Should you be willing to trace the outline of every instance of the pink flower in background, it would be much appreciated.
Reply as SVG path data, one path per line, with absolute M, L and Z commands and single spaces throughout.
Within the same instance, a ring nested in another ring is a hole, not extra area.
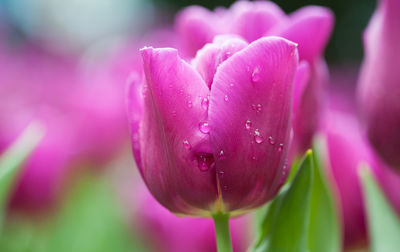
M 128 117 L 130 121 L 133 150 L 141 175 L 151 192 L 160 203 L 174 213 L 208 216 L 213 212 L 219 211 L 241 213 L 260 206 L 275 196 L 285 175 L 285 164 L 289 140 L 292 93 L 292 84 L 298 61 L 296 45 L 284 39 L 275 37 L 263 38 L 249 44 L 238 37 L 225 36 L 216 38 L 214 43 L 206 46 L 199 52 L 191 65 L 182 60 L 175 49 L 160 49 L 146 48 L 142 49 L 145 75 L 145 80 L 139 75 L 133 76 L 128 95 Z
M 103 82 L 95 82 L 93 78 L 85 78 L 79 66 L 76 58 L 63 57 L 47 53 L 32 45 L 27 45 L 3 54 L 0 64 L 5 66 L 0 69 L 0 94 L 1 98 L 0 129 L 0 152 L 4 151 L 28 124 L 32 119 L 41 120 L 46 126 L 47 130 L 46 135 L 25 165 L 12 200 L 14 206 L 26 208 L 47 208 L 56 197 L 65 177 L 75 167 L 89 164 L 93 166 L 101 166 L 120 150 L 128 135 L 123 99 L 124 83 L 117 85 L 105 78 Z M 108 73 L 102 72 L 102 76 L 107 77 Z
M 135 190 L 142 192 L 139 198 L 134 202 L 139 205 L 135 218 L 135 227 L 139 230 L 144 241 L 149 242 L 151 251 L 158 252 L 176 252 L 180 251 L 191 252 L 217 252 L 213 219 L 203 218 L 177 217 L 170 212 L 158 203 L 146 189 L 142 187 L 142 190 Z M 249 218 L 243 217 L 230 220 L 230 229 L 232 237 L 233 247 L 233 252 L 245 252 L 249 245 L 250 237 L 250 222 Z
M 218 34 L 238 34 L 249 43 L 264 36 L 274 35 L 283 37 L 298 44 L 299 56 L 300 61 L 306 61 L 309 65 L 307 71 L 309 71 L 302 87 L 293 89 L 298 99 L 296 112 L 293 118 L 293 126 L 294 134 L 292 156 L 302 155 L 306 149 L 311 147 L 311 139 L 319 124 L 320 112 L 323 101 L 323 87 L 328 78 L 328 72 L 325 62 L 322 57 L 333 27 L 334 19 L 332 12 L 328 8 L 313 6 L 307 6 L 287 15 L 274 3 L 269 1 L 238 1 L 228 9 L 217 9 L 213 12 L 198 6 L 189 7 L 180 12 L 176 20 L 176 30 L 180 40 L 180 44 L 185 56 L 193 57 L 200 48 L 213 40 L 214 36 Z
M 390 165 L 400 170 L 400 78 L 399 74 L 400 58 L 400 2 L 397 0 L 381 0 L 365 32 L 364 37 L 365 56 L 359 80 L 359 105 L 367 130 L 367 134 L 371 143 L 382 158 Z
M 361 191 L 361 186 L 357 170 L 361 163 L 368 163 L 394 207 L 395 207 L 400 214 L 400 196 L 394 192 L 400 190 L 400 178 L 391 172 L 375 155 L 367 140 L 362 135 L 356 117 L 352 114 L 342 109 L 339 109 L 335 104 L 334 109 L 330 108 L 325 114 L 323 124 L 323 131 L 327 139 L 327 145 L 329 153 L 329 164 L 327 165 L 330 169 L 337 186 L 339 194 L 340 206 L 344 232 L 344 248 L 353 248 L 366 247 L 368 242 L 366 223 L 365 206 L 364 207 Z M 336 102 L 342 102 L 342 99 L 336 99 Z

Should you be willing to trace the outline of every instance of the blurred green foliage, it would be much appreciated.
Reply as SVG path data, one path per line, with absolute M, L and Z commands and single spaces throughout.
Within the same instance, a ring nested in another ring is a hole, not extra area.
M 370 166 L 363 164 L 359 170 L 359 175 L 362 182 L 363 196 L 366 203 L 367 214 L 369 235 L 371 244 L 370 252 L 395 252 L 399 251 L 400 245 L 400 221 L 394 210 L 385 197 L 382 191 L 379 187 L 374 177 L 370 171 Z
M 0 251 L 15 252 L 104 252 L 116 251 L 121 252 L 143 252 L 147 251 L 135 235 L 130 225 L 124 217 L 110 184 L 103 178 L 99 176 L 81 175 L 78 182 L 73 186 L 62 204 L 60 210 L 49 216 L 44 219 L 40 218 L 36 219 L 29 216 L 11 216 L 6 223 L 4 234 L 0 237 Z
M 363 57 L 362 37 L 362 33 L 366 26 L 370 18 L 375 7 L 375 0 L 310 0 L 274 0 L 287 14 L 306 5 L 319 5 L 329 7 L 334 13 L 336 17 L 336 23 L 332 37 L 326 51 L 326 57 L 328 62 L 337 63 L 359 63 Z M 212 9 L 218 6 L 223 6 L 228 7 L 235 1 L 229 0 L 205 0 L 201 1 L 191 0 L 152 0 L 157 4 L 166 6 L 175 12 L 184 7 L 190 5 L 200 5 Z

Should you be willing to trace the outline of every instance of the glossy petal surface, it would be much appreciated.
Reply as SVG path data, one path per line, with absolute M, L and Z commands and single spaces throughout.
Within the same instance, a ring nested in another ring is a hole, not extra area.
M 298 60 L 296 45 L 282 38 L 271 37 L 259 39 L 221 64 L 216 73 L 212 86 L 209 113 L 210 136 L 216 163 L 218 180 L 223 202 L 227 211 L 257 207 L 273 197 L 279 187 L 286 155 L 289 137 L 292 95 L 292 86 Z
M 208 211 L 217 199 L 217 192 L 214 163 L 210 147 L 207 120 L 207 110 L 202 105 L 202 100 L 209 95 L 209 89 L 198 73 L 178 56 L 178 52 L 174 49 L 163 49 L 143 48 L 142 54 L 147 85 L 144 95 L 144 106 L 140 140 L 143 178 L 154 196 L 171 211 L 190 214 L 201 214 L 201 210 Z

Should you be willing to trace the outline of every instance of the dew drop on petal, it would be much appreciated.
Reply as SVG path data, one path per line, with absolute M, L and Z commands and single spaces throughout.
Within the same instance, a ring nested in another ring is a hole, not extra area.
M 231 88 L 232 87 L 234 86 L 234 83 L 231 83 L 229 84 Z
M 187 107 L 190 108 L 192 108 L 193 104 L 192 105 L 192 101 L 189 100 L 187 103 Z
M 225 154 L 223 150 L 221 150 L 218 154 L 218 159 L 220 160 L 224 160 L 225 158 Z
M 196 156 L 199 170 L 205 172 L 207 171 L 215 165 L 214 160 L 214 158 L 212 154 L 210 153 L 197 153 Z
M 260 70 L 259 67 L 255 67 L 253 71 L 251 77 L 252 82 L 256 82 L 260 81 L 260 72 L 259 74 Z
M 248 119 L 245 123 L 245 128 L 248 130 L 250 130 L 252 125 L 252 122 L 249 120 Z
M 254 132 L 254 138 L 255 142 L 259 144 L 263 142 L 264 140 L 263 136 L 261 134 L 257 128 Z
M 228 95 L 225 95 L 224 98 L 225 101 L 227 102 L 229 99 Z
M 177 114 L 178 113 L 174 110 L 175 111 L 171 111 L 173 112 L 171 113 L 174 118 Z
M 146 97 L 147 91 L 148 90 L 147 85 L 144 85 L 142 88 L 142 93 L 143 97 Z
M 257 112 L 261 112 L 262 108 L 262 105 L 261 104 L 257 104 L 256 106 L 256 110 Z
M 269 136 L 268 141 L 271 145 L 274 145 L 275 143 L 275 141 L 272 136 Z
M 209 99 L 206 97 L 205 96 L 202 100 L 201 105 L 204 110 L 207 110 L 209 105 Z
M 284 146 L 281 142 L 281 144 L 279 144 L 278 148 L 278 152 L 282 152 Z
M 224 176 L 224 171 L 219 171 L 218 174 L 220 178 L 223 178 Z
M 207 122 L 203 122 L 199 124 L 199 130 L 204 134 L 208 134 L 210 130 L 209 126 Z
M 183 143 L 184 147 L 188 150 L 190 150 L 192 147 L 188 140 L 184 140 Z

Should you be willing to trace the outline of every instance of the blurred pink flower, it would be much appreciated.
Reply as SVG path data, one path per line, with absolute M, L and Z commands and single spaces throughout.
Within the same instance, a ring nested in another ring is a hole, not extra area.
M 284 39 L 275 37 L 263 38 L 249 44 L 240 38 L 229 36 L 216 37 L 214 43 L 207 45 L 199 52 L 191 65 L 179 58 L 177 50 L 168 48 L 163 49 L 143 48 L 142 52 L 146 80 L 139 74 L 132 77 L 128 97 L 128 117 L 130 121 L 133 152 L 142 177 L 157 200 L 172 212 L 193 215 L 209 216 L 211 212 L 221 211 L 241 213 L 261 205 L 274 197 L 278 190 L 283 176 L 289 138 L 293 78 L 297 67 L 298 56 L 295 44 Z
M 135 219 L 135 228 L 139 229 L 141 236 L 152 246 L 148 246 L 155 252 L 176 252 L 180 251 L 191 252 L 217 252 L 215 236 L 214 224 L 212 219 L 206 218 L 177 217 L 170 212 L 158 203 L 145 188 L 141 192 L 140 199 L 136 202 L 139 206 Z M 238 217 L 230 220 L 230 228 L 234 252 L 245 252 L 249 245 L 250 237 L 250 219 L 247 217 Z
M 0 98 L 0 152 L 4 151 L 31 120 L 36 119 L 43 121 L 47 129 L 46 135 L 24 167 L 12 201 L 14 206 L 39 208 L 48 206 L 55 198 L 67 173 L 71 171 L 73 167 L 84 165 L 99 166 L 109 159 L 119 150 L 128 137 L 128 131 L 124 109 L 124 83 L 118 84 L 108 77 L 109 73 L 104 71 L 101 73 L 105 80 L 95 82 L 93 77 L 89 78 L 84 77 L 76 58 L 63 57 L 47 53 L 36 46 L 26 45 L 18 48 L 6 50 L 0 59 L 0 65 L 5 66 L 0 69 Z
M 292 147 L 291 156 L 302 155 L 306 149 L 311 147 L 311 140 L 314 133 L 318 128 L 323 98 L 323 87 L 328 78 L 327 68 L 322 56 L 332 30 L 334 21 L 333 13 L 327 8 L 315 6 L 306 6 L 287 16 L 275 3 L 269 1 L 237 1 L 228 9 L 217 9 L 213 12 L 198 6 L 192 6 L 185 9 L 178 14 L 175 25 L 184 56 L 193 57 L 200 48 L 213 40 L 214 36 L 221 34 L 238 34 L 249 43 L 264 36 L 280 36 L 298 44 L 299 55 L 300 61 L 308 62 L 307 77 L 302 87 L 294 89 L 294 96 L 299 98 L 293 120 L 294 137 Z
M 388 198 L 396 208 L 398 213 L 400 213 L 400 195 L 395 193 L 400 189 L 400 178 L 391 172 L 376 156 L 365 137 L 361 133 L 357 118 L 343 107 L 334 104 L 334 101 L 342 103 L 343 97 L 338 96 L 330 102 L 334 105 L 325 112 L 323 123 L 323 131 L 327 139 L 327 145 L 329 153 L 329 166 L 331 171 L 339 192 L 340 206 L 344 232 L 344 248 L 351 248 L 366 247 L 368 242 L 365 211 L 361 191 L 361 187 L 357 170 L 361 163 L 368 163 L 374 173 L 377 177 Z
M 400 2 L 397 0 L 380 0 L 377 8 L 364 34 L 365 57 L 360 75 L 359 84 L 359 103 L 363 118 L 367 128 L 368 137 L 375 149 L 386 162 L 400 171 L 400 77 L 398 72 L 400 64 Z

